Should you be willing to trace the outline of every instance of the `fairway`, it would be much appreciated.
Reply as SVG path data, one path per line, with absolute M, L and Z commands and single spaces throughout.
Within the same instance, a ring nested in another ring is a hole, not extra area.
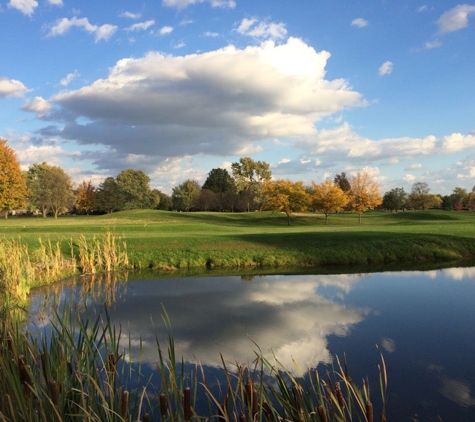
M 182 213 L 152 210 L 134 210 L 99 216 L 67 216 L 56 219 L 36 217 L 15 217 L 4 220 L 0 230 L 5 239 L 20 239 L 32 251 L 38 246 L 38 238 L 56 240 L 66 243 L 83 234 L 89 239 L 112 232 L 126 242 L 131 264 L 135 268 L 155 268 L 160 269 L 214 267 L 282 267 L 292 266 L 322 268 L 328 266 L 342 266 L 397 263 L 403 266 L 421 262 L 445 262 L 475 258 L 475 213 L 439 211 L 410 211 L 394 213 L 382 211 L 372 211 L 364 214 L 360 225 L 357 214 L 344 213 L 331 215 L 326 226 L 323 214 L 301 214 L 292 216 L 290 227 L 284 214 L 267 212 L 241 213 Z

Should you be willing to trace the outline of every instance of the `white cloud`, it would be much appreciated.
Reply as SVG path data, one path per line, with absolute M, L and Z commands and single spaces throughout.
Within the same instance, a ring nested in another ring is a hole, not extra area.
M 126 11 L 126 12 L 121 13 L 120 16 L 121 17 L 133 19 L 139 19 L 141 17 L 141 13 L 134 13 Z
M 22 107 L 22 110 L 29 111 L 37 113 L 38 117 L 42 117 L 43 116 L 51 110 L 51 106 L 49 102 L 43 98 L 39 96 L 34 97 L 34 98 L 26 100 Z
M 76 27 L 81 28 L 90 33 L 94 34 L 95 40 L 97 42 L 101 40 L 107 40 L 117 31 L 117 26 L 106 24 L 99 26 L 91 24 L 87 18 L 78 18 L 74 17 L 71 19 L 67 18 L 63 18 L 57 21 L 55 25 L 52 26 L 48 35 L 49 36 L 57 36 L 62 35 L 69 31 L 71 28 Z
M 149 20 L 147 21 L 146 21 L 138 23 L 132 25 L 125 30 L 129 31 L 138 31 L 147 30 L 147 29 L 155 24 L 155 20 Z
M 62 86 L 66 86 L 70 84 L 72 81 L 80 76 L 80 73 L 76 70 L 72 73 L 67 74 L 64 78 L 62 78 L 59 84 Z
M 203 34 L 207 37 L 218 37 L 219 35 L 219 33 L 207 31 L 208 32 L 206 32 Z
M 393 63 L 390 61 L 386 61 L 380 66 L 379 70 L 379 74 L 382 75 L 387 75 L 392 73 L 393 67 Z
M 422 168 L 422 164 L 418 163 L 415 163 L 405 168 L 405 170 L 411 170 L 420 169 Z
M 191 5 L 203 3 L 208 3 L 214 8 L 227 8 L 234 9 L 236 6 L 236 2 L 233 0 L 162 0 L 162 4 L 169 7 L 174 7 L 180 10 L 185 8 Z
M 163 26 L 159 31 L 160 35 L 165 35 L 170 34 L 173 30 L 174 28 L 170 26 Z
M 368 25 L 368 21 L 362 18 L 355 18 L 351 23 L 352 26 L 355 26 L 361 28 L 365 27 Z
M 431 49 L 438 48 L 442 46 L 442 42 L 441 44 L 440 40 L 435 40 L 431 42 L 426 42 L 424 46 L 426 50 L 427 49 L 429 50 Z
M 65 157 L 79 157 L 81 154 L 78 152 L 70 152 L 66 151 L 57 145 L 45 145 L 39 146 L 29 145 L 28 148 L 21 150 L 17 150 L 16 153 L 20 162 L 25 165 L 29 166 L 36 163 L 45 161 L 52 165 L 61 165 L 61 159 Z
M 247 19 L 249 18 L 244 18 L 239 25 L 236 30 L 240 34 L 254 37 L 260 39 L 281 39 L 285 37 L 287 33 L 284 23 L 276 23 L 272 22 L 268 23 L 264 21 L 260 21 L 255 18 Z
M 43 135 L 75 140 L 81 144 L 101 144 L 114 149 L 114 156 L 132 153 L 140 155 L 170 157 L 200 154 L 224 155 L 237 154 L 259 150 L 258 142 L 279 137 L 289 138 L 316 133 L 314 123 L 324 116 L 364 104 L 361 95 L 353 91 L 343 79 L 325 80 L 325 67 L 330 56 L 326 51 L 317 52 L 298 38 L 290 38 L 284 45 L 276 45 L 271 41 L 241 49 L 231 46 L 205 53 L 182 56 L 163 55 L 157 52 L 150 52 L 145 57 L 123 59 L 110 69 L 109 76 L 81 89 L 55 95 L 51 100 L 59 106 L 58 123 L 67 115 L 71 120 L 62 128 L 44 128 Z M 54 110 L 49 118 L 54 119 L 57 114 Z M 112 154 L 108 153 L 106 159 L 111 159 Z
M 424 12 L 428 10 L 428 6 L 427 5 L 423 5 L 419 7 L 415 10 L 418 12 Z
M 446 12 L 441 15 L 437 22 L 439 26 L 439 31 L 442 33 L 446 33 L 460 30 L 468 26 L 468 16 L 475 13 L 475 5 L 461 4 Z
M 35 8 L 38 6 L 38 2 L 35 0 L 10 0 L 8 4 L 8 8 L 13 8 L 18 10 L 22 13 L 27 15 L 30 16 L 34 13 Z
M 403 180 L 407 182 L 413 182 L 415 181 L 417 177 L 415 175 L 411 174 L 406 174 L 405 176 L 404 174 Z
M 49 4 L 57 6 L 63 6 L 63 0 L 47 0 Z
M 0 98 L 9 97 L 20 97 L 24 95 L 28 90 L 25 85 L 21 82 L 17 80 L 13 79 L 9 79 L 5 77 L 0 77 Z

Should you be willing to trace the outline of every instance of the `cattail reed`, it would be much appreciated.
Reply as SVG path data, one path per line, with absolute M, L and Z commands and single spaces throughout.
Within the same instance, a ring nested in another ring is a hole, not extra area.
M 373 404 L 369 401 L 367 401 L 366 406 L 366 417 L 368 422 L 373 422 L 374 418 L 373 413 Z
M 121 415 L 123 419 L 126 419 L 129 414 L 129 392 L 124 390 L 121 396 Z
M 53 380 L 49 382 L 49 386 L 51 394 L 51 400 L 54 406 L 57 408 L 59 407 L 59 398 L 57 386 L 56 382 Z
M 161 393 L 159 397 L 160 412 L 162 419 L 165 419 L 167 415 L 168 411 L 167 410 L 167 402 L 165 394 Z
M 184 390 L 184 415 L 185 421 L 189 421 L 191 418 L 191 392 L 190 387 L 186 387 Z

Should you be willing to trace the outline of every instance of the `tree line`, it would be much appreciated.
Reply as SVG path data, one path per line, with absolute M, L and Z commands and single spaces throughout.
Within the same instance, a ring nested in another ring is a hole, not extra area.
M 320 183 L 313 182 L 308 187 L 304 183 L 282 179 L 274 180 L 268 163 L 247 157 L 240 158 L 238 162 L 232 163 L 230 174 L 226 169 L 216 168 L 210 171 L 203 185 L 189 179 L 174 187 L 170 196 L 150 186 L 150 178 L 141 170 L 126 169 L 122 171 L 115 177 L 108 177 L 96 187 L 89 181 L 84 181 L 75 188 L 69 176 L 62 168 L 45 163 L 34 164 L 22 172 L 14 152 L 5 141 L 0 139 L 0 208 L 7 218 L 9 211 L 23 209 L 46 217 L 49 213 L 57 218 L 61 213 L 110 213 L 122 210 L 137 209 L 156 209 L 182 211 L 221 211 L 234 212 L 271 210 L 286 213 L 289 223 L 292 214 L 305 211 L 322 212 L 327 223 L 330 214 L 345 211 L 358 213 L 360 222 L 363 212 L 380 207 L 388 210 L 395 211 L 411 208 L 424 210 L 429 208 L 466 209 L 475 210 L 475 186 L 470 193 L 462 188 L 456 188 L 450 196 L 432 195 L 426 182 L 415 182 L 410 193 L 406 193 L 403 188 L 395 188 L 381 195 L 380 186 L 367 170 L 361 170 L 348 177 L 343 171 L 333 179 Z

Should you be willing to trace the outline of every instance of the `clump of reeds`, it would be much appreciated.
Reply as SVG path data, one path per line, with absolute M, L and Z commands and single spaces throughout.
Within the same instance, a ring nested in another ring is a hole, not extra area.
M 349 376 L 347 367 L 338 361 L 336 370 L 321 379 L 315 369 L 309 370 L 304 378 L 299 378 L 278 363 L 271 363 L 258 352 L 255 362 L 250 366 L 235 364 L 234 370 L 222 359 L 226 382 L 219 392 L 212 392 L 207 380 L 205 368 L 197 363 L 193 371 L 186 373 L 183 360 L 179 361 L 176 356 L 170 322 L 165 311 L 164 320 L 169 330 L 168 344 L 165 349 L 157 339 L 157 361 L 158 383 L 142 373 L 141 362 L 134 366 L 123 360 L 132 352 L 121 349 L 121 332 L 112 325 L 105 307 L 103 315 L 93 319 L 90 315 L 82 316 L 69 308 L 56 316 L 50 333 L 42 338 L 24 333 L 20 325 L 13 320 L 0 326 L 0 369 L 2 376 L 0 387 L 0 421 L 108 421 L 112 422 L 161 420 L 172 422 L 217 420 L 227 422 L 275 421 L 322 422 L 354 420 L 372 422 L 374 411 L 367 384 L 360 388 Z M 381 395 L 381 420 L 385 422 L 385 406 L 387 379 L 384 361 L 381 355 L 380 375 Z

